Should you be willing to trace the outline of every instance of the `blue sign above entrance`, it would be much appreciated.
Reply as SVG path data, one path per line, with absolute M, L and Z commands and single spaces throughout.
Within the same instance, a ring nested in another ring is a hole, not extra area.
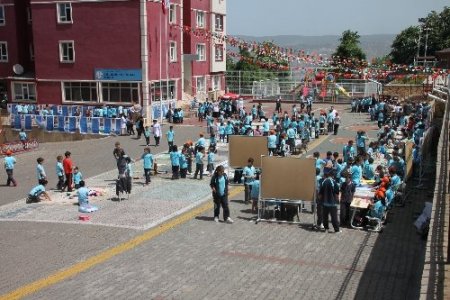
M 104 80 L 125 81 L 141 81 L 142 79 L 142 74 L 141 69 L 95 69 L 95 73 L 94 74 L 95 80 Z

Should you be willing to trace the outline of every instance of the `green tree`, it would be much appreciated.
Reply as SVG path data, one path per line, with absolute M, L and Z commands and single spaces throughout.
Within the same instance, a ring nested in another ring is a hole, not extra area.
M 417 52 L 418 41 L 420 33 L 420 28 L 417 26 L 410 26 L 397 35 L 392 44 L 391 49 L 390 55 L 394 63 L 401 64 L 410 64 L 413 62 Z
M 365 60 L 366 56 L 360 46 L 360 36 L 357 31 L 346 30 L 343 33 L 341 38 L 339 39 L 340 43 L 336 49 L 335 53 L 332 55 L 338 57 L 341 59 L 352 59 Z
M 390 54 L 394 63 L 401 64 L 409 64 L 413 62 L 419 47 L 419 56 L 423 56 L 425 52 L 425 42 L 427 33 L 428 33 L 427 48 L 427 56 L 434 55 L 435 52 L 450 47 L 450 7 L 445 7 L 441 13 L 432 10 L 419 26 L 411 26 L 404 30 L 398 35 L 396 37 L 391 47 L 391 52 Z M 420 46 L 419 43 L 419 36 L 420 38 Z

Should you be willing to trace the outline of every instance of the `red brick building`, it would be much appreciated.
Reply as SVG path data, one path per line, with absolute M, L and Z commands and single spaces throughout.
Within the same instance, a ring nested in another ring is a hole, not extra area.
M 85 0 L 69 1 L 41 0 L 0 0 L 0 92 L 6 93 L 10 102 L 32 103 L 110 105 L 131 104 L 134 100 L 146 106 L 160 100 L 181 99 L 183 91 L 194 96 L 205 97 L 207 90 L 224 90 L 225 44 L 211 38 L 211 33 L 225 34 L 226 5 L 224 0 L 172 0 L 165 11 L 160 0 Z M 203 30 L 206 34 L 195 36 L 193 29 Z

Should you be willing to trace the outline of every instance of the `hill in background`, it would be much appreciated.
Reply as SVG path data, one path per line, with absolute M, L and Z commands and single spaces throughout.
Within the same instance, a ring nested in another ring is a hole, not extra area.
M 272 41 L 276 44 L 281 47 L 291 48 L 295 50 L 304 50 L 310 53 L 314 51 L 320 54 L 332 55 L 339 43 L 340 36 L 329 35 L 323 36 L 311 36 L 289 35 L 267 36 L 262 36 L 260 37 L 252 36 L 239 35 L 235 36 L 248 42 L 254 42 Z M 375 57 L 383 56 L 389 53 L 391 49 L 391 45 L 396 35 L 392 34 L 378 34 L 376 35 L 361 35 L 360 39 L 362 48 L 366 54 L 369 60 Z

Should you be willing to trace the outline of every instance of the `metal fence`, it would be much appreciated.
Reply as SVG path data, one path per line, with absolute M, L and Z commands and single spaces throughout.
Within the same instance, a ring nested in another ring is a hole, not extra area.
M 304 88 L 306 87 L 313 95 L 317 97 L 316 100 L 333 101 L 347 101 L 354 98 L 371 96 L 373 94 L 380 94 L 382 90 L 382 85 L 374 81 L 364 80 L 340 80 L 336 82 L 330 82 L 324 83 L 320 82 L 315 82 L 313 73 L 307 73 L 306 70 L 299 70 L 272 72 L 261 70 L 255 71 L 230 71 L 226 72 L 225 76 L 227 91 L 256 99 L 273 99 L 279 96 L 287 100 L 299 100 L 301 95 L 305 93 Z

